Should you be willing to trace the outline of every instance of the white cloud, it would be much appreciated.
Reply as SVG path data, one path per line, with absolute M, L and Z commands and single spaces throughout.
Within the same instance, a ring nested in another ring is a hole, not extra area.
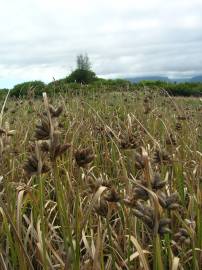
M 0 47 L 0 87 L 11 86 L 14 82 L 37 79 L 49 81 L 54 77 L 59 78 L 68 74 L 75 66 L 75 56 L 81 52 L 87 52 L 92 60 L 93 68 L 97 74 L 108 76 L 121 76 L 151 74 L 156 74 L 182 76 L 189 76 L 202 73 L 202 56 L 201 52 L 202 40 L 202 0 L 172 0 L 168 1 L 160 0 L 101 0 L 73 0 L 5 0 L 0 0 L 0 34 L 1 38 Z

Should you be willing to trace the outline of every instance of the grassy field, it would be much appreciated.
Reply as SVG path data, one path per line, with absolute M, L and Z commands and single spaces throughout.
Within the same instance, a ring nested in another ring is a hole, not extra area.
M 21 269 L 44 269 L 105 270 L 173 269 L 201 269 L 202 265 L 202 103 L 199 98 L 173 98 L 148 91 L 100 93 L 82 94 L 76 96 L 72 94 L 54 97 L 45 96 L 40 99 L 9 99 L 5 102 L 1 100 L 0 137 L 0 269 L 4 270 Z

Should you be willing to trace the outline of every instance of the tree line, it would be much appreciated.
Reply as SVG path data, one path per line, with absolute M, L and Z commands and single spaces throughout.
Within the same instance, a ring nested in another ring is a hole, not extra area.
M 54 93 L 69 91 L 70 88 L 73 89 L 80 87 L 77 85 L 88 85 L 87 90 L 94 88 L 94 90 L 100 91 L 101 88 L 104 87 L 109 91 L 124 91 L 128 90 L 132 91 L 139 90 L 146 87 L 149 89 L 158 90 L 163 90 L 167 91 L 170 95 L 179 96 L 202 96 L 202 83 L 192 83 L 188 82 L 182 83 L 176 83 L 160 81 L 142 81 L 138 83 L 131 83 L 130 81 L 122 79 L 108 79 L 98 78 L 95 73 L 92 69 L 91 63 L 87 54 L 79 54 L 76 59 L 76 69 L 70 73 L 70 75 L 62 79 L 54 81 L 48 84 L 46 84 L 41 81 L 31 81 L 18 84 L 14 86 L 10 93 L 11 96 L 20 97 L 24 97 L 33 92 L 35 96 L 39 96 L 45 91 L 49 93 L 49 94 Z M 0 97 L 4 96 L 7 93 L 8 89 L 0 89 Z

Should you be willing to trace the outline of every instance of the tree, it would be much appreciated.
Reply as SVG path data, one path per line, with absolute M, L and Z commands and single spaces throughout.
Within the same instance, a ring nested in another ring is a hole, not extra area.
M 91 64 L 89 58 L 87 54 L 83 55 L 84 54 L 81 54 L 77 56 L 77 69 L 84 70 L 88 70 L 88 72 L 91 68 Z
M 74 82 L 86 84 L 93 82 L 96 78 L 96 74 L 91 70 L 91 64 L 89 58 L 87 54 L 83 55 L 84 54 L 81 54 L 77 56 L 77 69 L 72 72 L 67 78 L 67 82 Z

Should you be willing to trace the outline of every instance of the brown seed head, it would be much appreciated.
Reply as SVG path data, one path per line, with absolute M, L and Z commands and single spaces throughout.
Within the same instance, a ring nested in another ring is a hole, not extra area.
M 47 116 L 42 116 L 40 124 L 37 124 L 36 127 L 35 134 L 35 138 L 38 140 L 45 140 L 49 139 L 50 133 L 50 124 L 49 120 Z
M 152 181 L 152 188 L 153 190 L 157 190 L 162 188 L 166 185 L 167 181 L 163 181 L 158 173 L 156 173 L 153 178 Z
M 161 150 L 157 149 L 154 151 L 153 160 L 155 163 L 168 163 L 172 160 L 171 159 L 168 153 L 164 150 Z
M 49 105 L 49 110 L 52 117 L 56 117 L 56 118 L 60 116 L 63 110 L 63 106 L 59 106 L 56 110 L 52 105 Z
M 94 158 L 94 155 L 91 148 L 87 147 L 89 148 L 80 149 L 82 150 L 77 150 L 74 155 L 75 155 L 76 163 L 77 161 L 78 166 L 83 167 L 84 167 L 88 164 L 92 162 Z
M 116 191 L 114 187 L 113 187 L 105 194 L 104 199 L 109 202 L 114 202 L 116 203 L 120 201 L 120 196 L 117 191 Z
M 107 200 L 101 199 L 97 206 L 95 206 L 95 210 L 98 215 L 105 217 L 107 217 L 108 211 L 108 205 L 106 201 Z
M 23 167 L 23 168 L 27 175 L 32 176 L 30 175 L 34 175 L 40 173 L 42 174 L 48 172 L 50 168 L 49 168 L 47 164 L 43 161 L 42 162 L 41 172 L 39 172 L 39 161 L 36 156 L 35 154 L 31 154 L 28 158 Z

